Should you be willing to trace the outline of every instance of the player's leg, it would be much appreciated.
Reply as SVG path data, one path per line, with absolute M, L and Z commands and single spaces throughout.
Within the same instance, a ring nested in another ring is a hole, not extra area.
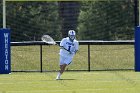
M 64 65 L 60 65 L 60 71 L 59 71 L 57 76 L 56 79 L 59 80 L 61 76 L 65 70 L 65 69 L 67 65 L 68 64 L 62 64 Z
M 70 57 L 66 57 L 60 56 L 60 71 L 57 76 L 56 79 L 59 80 L 61 75 L 62 75 L 65 70 L 66 66 L 70 64 L 72 60 L 72 58 Z
M 59 62 L 60 67 L 60 71 L 59 71 L 57 76 L 56 79 L 59 80 L 61 75 L 62 72 L 63 74 L 62 68 L 64 70 L 63 66 L 64 67 L 63 65 L 65 60 L 65 57 L 64 57 L 60 55 L 60 64 Z
M 64 64 L 60 65 L 60 73 L 62 74 L 65 70 L 66 66 L 67 66 L 72 62 L 72 58 L 70 57 L 65 57 L 64 61 L 63 59 L 63 63 Z
M 62 73 L 64 72 L 67 65 L 68 64 L 62 64 L 64 65 L 60 65 L 60 74 L 64 74 Z

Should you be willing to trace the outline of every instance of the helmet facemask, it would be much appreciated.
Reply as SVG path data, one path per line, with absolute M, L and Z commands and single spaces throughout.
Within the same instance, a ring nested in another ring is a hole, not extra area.
M 72 43 L 75 38 L 76 33 L 75 32 L 74 30 L 69 30 L 68 34 L 70 41 L 71 39 Z
M 69 38 L 73 41 L 75 39 L 75 35 L 70 35 Z

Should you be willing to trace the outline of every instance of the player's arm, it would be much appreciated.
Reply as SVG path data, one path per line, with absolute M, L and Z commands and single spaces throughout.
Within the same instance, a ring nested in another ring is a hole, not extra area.
M 63 49 L 69 52 L 71 51 L 68 50 L 62 46 L 60 46 L 60 49 Z
M 77 41 L 75 45 L 75 54 L 78 52 L 79 48 L 79 42 Z
M 60 49 L 63 49 L 69 52 L 70 54 L 70 51 L 64 47 L 65 42 L 65 38 L 61 40 L 60 45 Z

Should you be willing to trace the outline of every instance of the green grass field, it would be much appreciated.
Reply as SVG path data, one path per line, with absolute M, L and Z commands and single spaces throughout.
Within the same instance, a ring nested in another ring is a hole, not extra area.
M 91 45 L 90 48 L 90 62 L 91 70 L 99 70 L 116 69 L 134 69 L 134 46 L 132 45 Z M 12 46 L 11 56 L 12 70 L 17 71 L 15 70 L 20 70 L 22 71 L 27 70 L 25 71 L 36 70 L 40 71 L 40 46 Z M 58 67 L 59 61 L 59 47 L 57 46 L 43 46 L 43 53 L 42 58 L 43 64 L 43 70 L 59 70 L 59 65 Z M 76 55 L 73 60 L 73 63 L 66 69 L 73 70 L 88 70 L 88 49 L 87 45 L 80 45 L 79 50 L 79 51 Z
M 140 73 L 131 71 L 97 71 L 93 72 L 65 72 L 62 77 L 64 79 L 62 80 L 55 80 L 55 79 L 57 72 L 53 72 L 35 73 L 13 73 L 9 75 L 0 75 L 0 93 L 139 93 L 140 89 Z
M 96 71 L 87 72 L 77 71 L 71 72 L 68 71 L 63 74 L 62 79 L 63 80 L 55 80 L 57 73 L 58 72 L 45 72 L 41 73 L 37 72 L 30 72 L 26 73 L 22 72 L 13 72 L 12 74 L 8 75 L 0 75 L 0 82 L 1 86 L 0 89 L 0 93 L 139 93 L 140 89 L 140 73 L 136 72 L 132 70 L 120 71 L 107 71 L 106 70 L 111 69 L 134 69 L 134 46 L 132 45 L 111 45 L 113 46 L 105 45 L 92 45 L 91 47 L 90 45 L 91 59 L 91 70 L 104 70 L 106 71 Z M 25 71 L 40 70 L 40 47 L 38 46 L 12 46 L 11 49 L 11 55 L 12 71 L 18 71 L 16 70 Z M 55 46 L 43 46 L 43 69 L 44 71 L 59 70 L 58 61 L 59 63 L 59 57 L 58 53 L 59 51 L 59 47 Z M 87 46 L 83 45 L 80 45 L 80 47 L 79 51 L 75 57 L 72 64 L 66 69 L 71 70 L 87 70 L 88 66 L 88 59 L 87 55 L 88 53 Z

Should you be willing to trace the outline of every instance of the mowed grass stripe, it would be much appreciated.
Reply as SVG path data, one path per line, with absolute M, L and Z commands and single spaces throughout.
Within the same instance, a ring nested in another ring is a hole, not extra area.
M 57 73 L 56 72 L 36 73 L 13 73 L 10 75 L 1 75 L 0 82 L 1 82 L 0 86 L 1 85 L 0 89 L 1 91 L 5 91 L 5 93 L 40 93 L 38 92 L 43 93 L 49 92 L 54 93 L 95 93 L 115 93 L 119 92 L 126 93 L 139 93 L 140 81 L 140 74 L 132 71 L 122 71 L 118 72 L 112 71 L 111 72 L 107 71 L 102 71 L 104 72 L 65 72 L 62 77 L 64 79 L 59 81 L 55 80 L 55 78 Z M 134 84 L 132 84 L 132 80 Z
M 116 91 L 111 89 L 110 90 L 111 91 L 107 91 L 109 90 L 108 88 L 103 88 L 101 89 L 82 89 L 78 90 L 80 89 L 68 90 L 54 90 L 56 89 L 52 90 L 44 90 L 40 91 L 42 90 L 38 91 L 8 91 L 10 92 L 7 91 L 6 93 L 43 93 L 47 92 L 48 93 L 53 93 L 51 92 L 56 93 L 86 93 L 84 92 L 90 93 L 88 92 L 95 93 L 93 92 L 100 93 L 105 93 L 105 90 L 107 92 L 111 92 L 112 90 L 112 93 L 122 92 L 120 91 L 124 92 L 125 90 L 126 92 L 131 91 L 133 91 L 131 92 L 135 91 L 135 93 L 138 93 L 137 90 L 136 90 L 133 88 L 124 88 L 117 90 Z

